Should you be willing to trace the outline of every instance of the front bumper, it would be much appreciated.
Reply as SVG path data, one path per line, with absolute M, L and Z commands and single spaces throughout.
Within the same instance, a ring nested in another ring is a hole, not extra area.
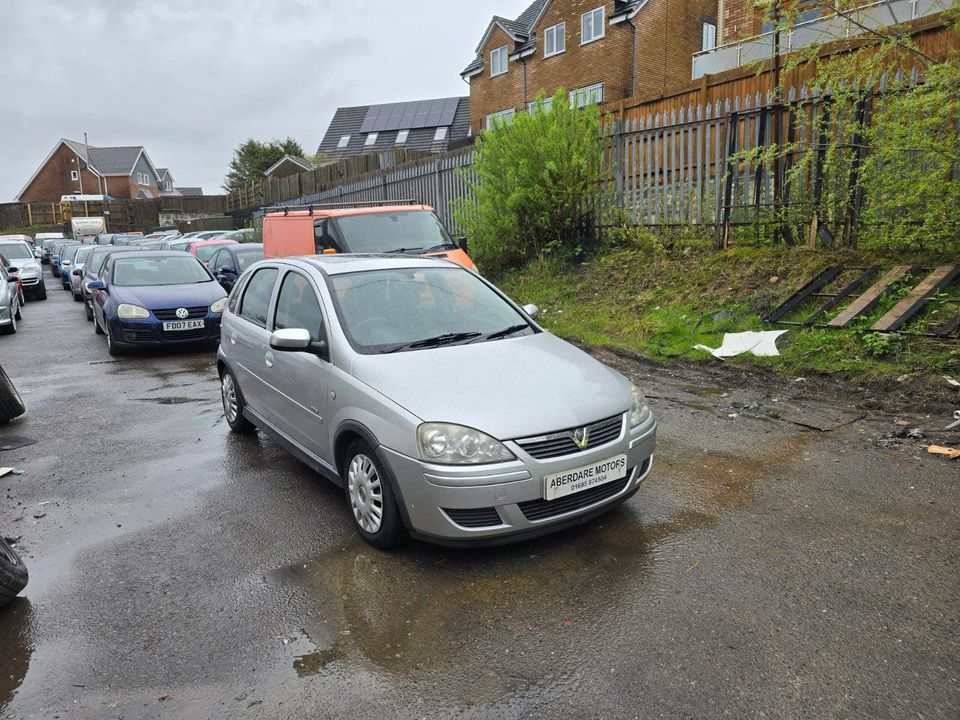
M 221 314 L 208 313 L 205 318 L 205 327 L 201 329 L 175 332 L 165 332 L 161 321 L 154 318 L 139 320 L 122 320 L 117 318 L 110 320 L 110 331 L 115 344 L 122 347 L 145 346 L 167 346 L 220 341 Z
M 28 289 L 39 286 L 42 281 L 40 274 L 32 275 L 25 275 L 22 270 L 20 273 L 20 281 L 25 290 Z
M 543 534 L 585 521 L 616 506 L 631 496 L 650 473 L 656 438 L 656 420 L 652 417 L 634 430 L 622 430 L 619 439 L 602 446 L 562 457 L 540 460 L 533 458 L 512 442 L 505 443 L 518 458 L 508 463 L 474 467 L 432 465 L 381 446 L 377 453 L 395 482 L 401 498 L 405 519 L 413 535 L 442 544 L 495 544 Z M 544 501 L 543 476 L 595 464 L 619 455 L 627 455 L 627 477 L 552 501 Z

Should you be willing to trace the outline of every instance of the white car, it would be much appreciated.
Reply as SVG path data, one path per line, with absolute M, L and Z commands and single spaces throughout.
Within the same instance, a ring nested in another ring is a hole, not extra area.
M 17 332 L 17 323 L 21 318 L 20 295 L 16 276 L 8 272 L 8 268 L 0 265 L 0 334 L 11 334 Z
M 43 279 L 40 261 L 35 257 L 33 249 L 29 243 L 21 238 L 27 236 L 2 236 L 0 240 L 0 253 L 5 257 L 12 267 L 17 268 L 25 297 L 35 300 L 46 300 L 46 289 Z

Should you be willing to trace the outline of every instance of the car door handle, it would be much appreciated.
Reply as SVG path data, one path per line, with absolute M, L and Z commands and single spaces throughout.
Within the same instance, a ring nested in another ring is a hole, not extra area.
M 274 357 L 273 352 L 267 351 L 265 355 L 265 363 L 268 368 L 273 367 L 274 363 Z

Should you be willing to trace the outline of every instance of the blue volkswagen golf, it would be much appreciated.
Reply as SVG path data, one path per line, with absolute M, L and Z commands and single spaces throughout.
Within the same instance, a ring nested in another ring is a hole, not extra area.
M 175 251 L 144 251 L 119 253 L 109 257 L 100 281 L 90 284 L 96 334 L 105 334 L 110 354 L 115 356 L 135 347 L 192 344 L 214 344 L 219 342 L 221 318 L 227 302 L 227 294 L 202 263 L 191 255 Z

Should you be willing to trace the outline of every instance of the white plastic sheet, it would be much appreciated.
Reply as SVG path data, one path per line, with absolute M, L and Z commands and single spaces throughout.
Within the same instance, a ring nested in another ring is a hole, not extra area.
M 697 345 L 695 349 L 701 349 L 711 353 L 718 358 L 729 358 L 748 352 L 761 357 L 774 357 L 780 354 L 776 346 L 776 341 L 781 335 L 785 334 L 787 330 L 773 331 L 731 333 L 725 334 L 722 345 L 715 349 L 702 345 Z

